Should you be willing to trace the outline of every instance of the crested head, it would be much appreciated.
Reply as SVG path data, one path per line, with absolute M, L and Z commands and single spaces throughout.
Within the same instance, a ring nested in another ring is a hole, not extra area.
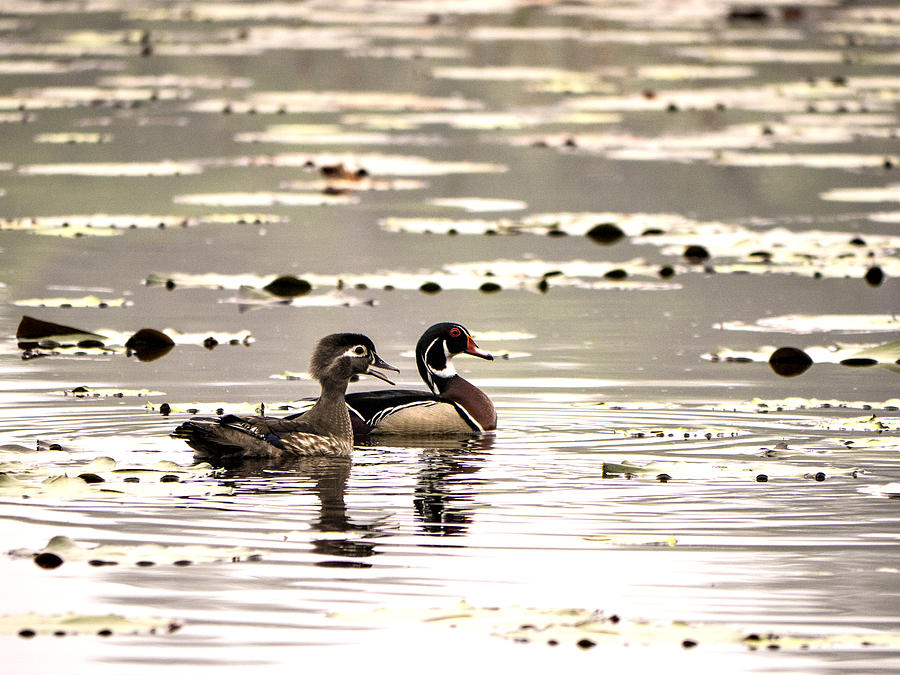
M 374 367 L 398 370 L 384 362 L 378 355 L 374 344 L 371 339 L 364 335 L 355 333 L 335 333 L 322 338 L 316 346 L 310 359 L 309 371 L 312 377 L 320 382 L 326 379 L 335 379 L 347 381 L 355 374 L 370 374 L 390 382 L 385 376 L 369 368 Z
M 417 366 L 422 377 L 433 393 L 440 393 L 443 389 L 444 384 L 457 374 L 450 360 L 456 355 L 465 353 L 489 360 L 493 359 L 492 355 L 480 349 L 469 331 L 459 323 L 451 322 L 441 322 L 428 328 L 417 343 L 416 352 Z

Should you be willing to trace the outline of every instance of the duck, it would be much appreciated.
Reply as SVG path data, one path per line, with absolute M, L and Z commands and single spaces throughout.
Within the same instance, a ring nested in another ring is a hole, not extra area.
M 430 391 L 395 389 L 349 393 L 346 398 L 356 436 L 360 439 L 372 434 L 418 435 L 457 434 L 469 434 L 496 430 L 497 414 L 491 399 L 480 389 L 459 375 L 452 364 L 452 358 L 462 353 L 493 361 L 493 355 L 480 349 L 470 333 L 463 325 L 453 322 L 441 322 L 431 326 L 422 334 L 416 346 L 415 355 L 418 372 Z
M 347 457 L 353 449 L 353 430 L 345 396 L 350 379 L 363 374 L 394 384 L 385 374 L 375 369 L 400 371 L 380 358 L 371 339 L 364 335 L 355 333 L 335 333 L 322 338 L 317 344 L 310 358 L 309 373 L 321 386 L 320 396 L 312 407 L 300 418 L 293 419 L 264 416 L 241 416 L 230 414 L 214 418 L 195 417 L 179 425 L 172 433 L 173 437 L 182 439 L 195 450 L 195 459 L 227 464 L 248 460 L 265 460 L 275 463 L 313 456 Z

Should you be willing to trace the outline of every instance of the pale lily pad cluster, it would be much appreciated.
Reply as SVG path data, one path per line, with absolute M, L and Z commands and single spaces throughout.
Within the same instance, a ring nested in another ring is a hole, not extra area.
M 42 464 L 33 465 L 13 460 L 0 463 L 0 497 L 8 499 L 36 498 L 121 500 L 139 497 L 191 497 L 230 494 L 232 488 L 219 484 L 214 478 L 218 472 L 208 464 L 185 466 L 166 461 L 147 467 L 120 466 L 112 458 L 102 457 L 81 465 Z
M 84 546 L 66 536 L 54 536 L 41 550 L 17 549 L 9 552 L 13 558 L 33 558 L 40 566 L 57 567 L 64 563 L 88 563 L 94 566 L 123 565 L 147 567 L 153 565 L 176 565 L 181 566 L 197 563 L 216 563 L 258 560 L 261 556 L 260 552 L 243 546 L 235 547 L 196 545 L 192 544 L 178 545 L 131 543 L 102 544 L 91 546 Z M 41 566 L 42 560 L 47 562 Z
M 336 613 L 332 615 L 335 620 L 356 625 L 394 626 L 413 625 L 430 626 L 434 629 L 494 636 L 521 644 L 532 643 L 558 648 L 596 649 L 598 659 L 604 654 L 603 647 L 640 646 L 694 648 L 740 646 L 753 650 L 781 649 L 795 651 L 846 649 L 891 649 L 900 645 L 900 634 L 884 632 L 867 632 L 821 635 L 801 633 L 789 634 L 773 631 L 762 633 L 731 625 L 690 623 L 681 621 L 657 622 L 625 618 L 616 613 L 585 609 L 541 609 L 512 606 L 488 608 L 478 607 L 462 602 L 455 606 L 427 609 L 402 609 L 380 608 L 365 611 Z
M 39 636 L 52 636 L 56 638 L 71 635 L 94 635 L 104 637 L 115 635 L 163 634 L 180 630 L 181 624 L 178 620 L 153 617 L 127 617 L 113 614 L 103 615 L 87 615 L 72 613 L 61 615 L 44 615 L 31 613 L 20 615 L 0 615 L 0 634 L 17 635 L 22 638 L 33 638 Z

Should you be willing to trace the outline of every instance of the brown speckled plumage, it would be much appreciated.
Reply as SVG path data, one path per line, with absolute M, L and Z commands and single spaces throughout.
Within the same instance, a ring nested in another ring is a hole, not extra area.
M 247 459 L 268 459 L 274 464 L 296 458 L 312 456 L 345 456 L 351 453 L 353 446 L 353 434 L 350 418 L 344 398 L 350 378 L 356 374 L 368 374 L 389 381 L 384 375 L 370 369 L 374 367 L 396 370 L 377 355 L 374 345 L 365 335 L 342 333 L 330 335 L 320 340 L 310 360 L 310 373 L 321 384 L 321 394 L 315 405 L 299 419 L 285 419 L 272 417 L 227 415 L 217 418 L 193 418 L 177 427 L 172 436 L 184 439 L 195 451 L 195 458 L 225 464 Z

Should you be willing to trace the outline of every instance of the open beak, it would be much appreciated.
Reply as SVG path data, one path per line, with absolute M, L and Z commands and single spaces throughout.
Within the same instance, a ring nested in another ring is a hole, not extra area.
M 365 374 L 367 374 L 382 380 L 392 385 L 396 384 L 387 377 L 387 376 L 377 370 L 373 370 L 373 368 L 380 368 L 394 371 L 400 373 L 399 369 L 387 363 L 376 354 L 374 354 L 375 361 L 370 365 Z
M 488 360 L 493 360 L 493 355 L 479 348 L 471 336 L 467 335 L 467 343 L 465 353 Z

